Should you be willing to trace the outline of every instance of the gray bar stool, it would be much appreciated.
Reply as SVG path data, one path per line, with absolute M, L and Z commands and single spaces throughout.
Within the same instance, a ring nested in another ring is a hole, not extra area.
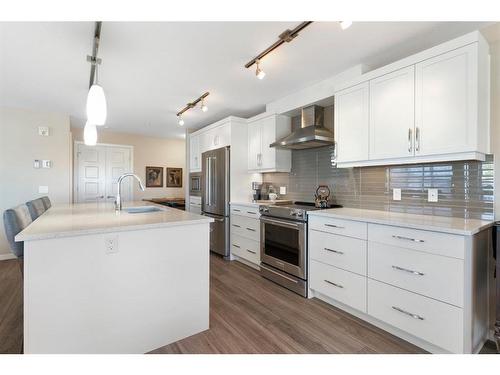
M 44 204 L 46 210 L 48 210 L 51 206 L 51 202 L 48 196 L 45 196 L 41 197 L 41 198 Z
M 3 217 L 5 233 L 12 252 L 19 261 L 21 272 L 23 275 L 24 242 L 15 242 L 15 236 L 33 222 L 29 211 L 26 205 L 23 204 L 5 211 L 4 210 Z
M 32 221 L 36 220 L 38 217 L 46 211 L 46 208 L 44 202 L 42 198 L 39 198 L 34 200 L 26 202 L 26 206 L 28 207 L 29 212 L 31 216 Z

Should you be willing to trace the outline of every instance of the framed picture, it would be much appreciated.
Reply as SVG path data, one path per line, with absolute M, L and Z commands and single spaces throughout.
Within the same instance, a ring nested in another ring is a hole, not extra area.
M 146 187 L 163 187 L 163 167 L 160 167 L 146 166 Z
M 167 168 L 167 172 L 166 177 L 167 182 L 166 186 L 169 187 L 182 187 L 182 168 Z

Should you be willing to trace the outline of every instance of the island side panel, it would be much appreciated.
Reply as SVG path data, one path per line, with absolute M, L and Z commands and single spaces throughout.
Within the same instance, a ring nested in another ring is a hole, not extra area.
M 24 343 L 25 353 L 144 353 L 205 330 L 209 328 L 209 223 L 200 224 L 42 240 L 25 242 L 24 319 Z M 106 245 L 108 238 L 116 241 L 117 251 L 110 253 Z

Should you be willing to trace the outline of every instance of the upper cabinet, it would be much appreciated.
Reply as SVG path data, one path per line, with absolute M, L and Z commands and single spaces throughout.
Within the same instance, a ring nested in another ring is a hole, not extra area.
M 414 130 L 414 67 L 411 66 L 382 76 L 372 80 L 369 83 L 370 102 L 369 129 L 369 159 L 381 159 L 406 157 L 413 154 L 413 147 L 411 142 Z
M 270 144 L 291 133 L 291 119 L 287 116 L 272 114 L 262 114 L 248 120 L 248 170 L 252 172 L 289 172 L 291 169 L 291 151 L 269 147 Z
M 334 130 L 336 142 L 337 163 L 362 161 L 368 159 L 369 125 L 369 82 L 365 82 L 336 93 L 335 98 L 334 124 L 335 128 Z
M 335 134 L 337 145 L 337 163 L 339 167 L 344 167 L 458 160 L 484 160 L 489 150 L 489 124 L 488 120 L 489 104 L 488 84 L 489 80 L 488 49 L 487 43 L 479 33 L 472 33 L 387 66 L 365 74 L 350 84 L 343 85 L 342 89 L 335 93 Z
M 222 147 L 229 146 L 231 143 L 231 125 L 229 121 L 219 125 L 204 132 L 200 134 L 200 143 L 202 152 L 208 151 Z
M 200 135 L 191 135 L 190 138 L 190 143 L 189 147 L 190 151 L 190 171 L 193 172 L 200 172 L 201 170 L 201 163 L 200 140 Z

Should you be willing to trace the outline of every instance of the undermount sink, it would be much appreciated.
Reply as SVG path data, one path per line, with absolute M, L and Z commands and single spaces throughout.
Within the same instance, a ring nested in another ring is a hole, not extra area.
M 153 206 L 140 206 L 136 207 L 126 207 L 122 209 L 122 210 L 132 214 L 135 213 L 146 213 L 162 211 L 160 208 Z

